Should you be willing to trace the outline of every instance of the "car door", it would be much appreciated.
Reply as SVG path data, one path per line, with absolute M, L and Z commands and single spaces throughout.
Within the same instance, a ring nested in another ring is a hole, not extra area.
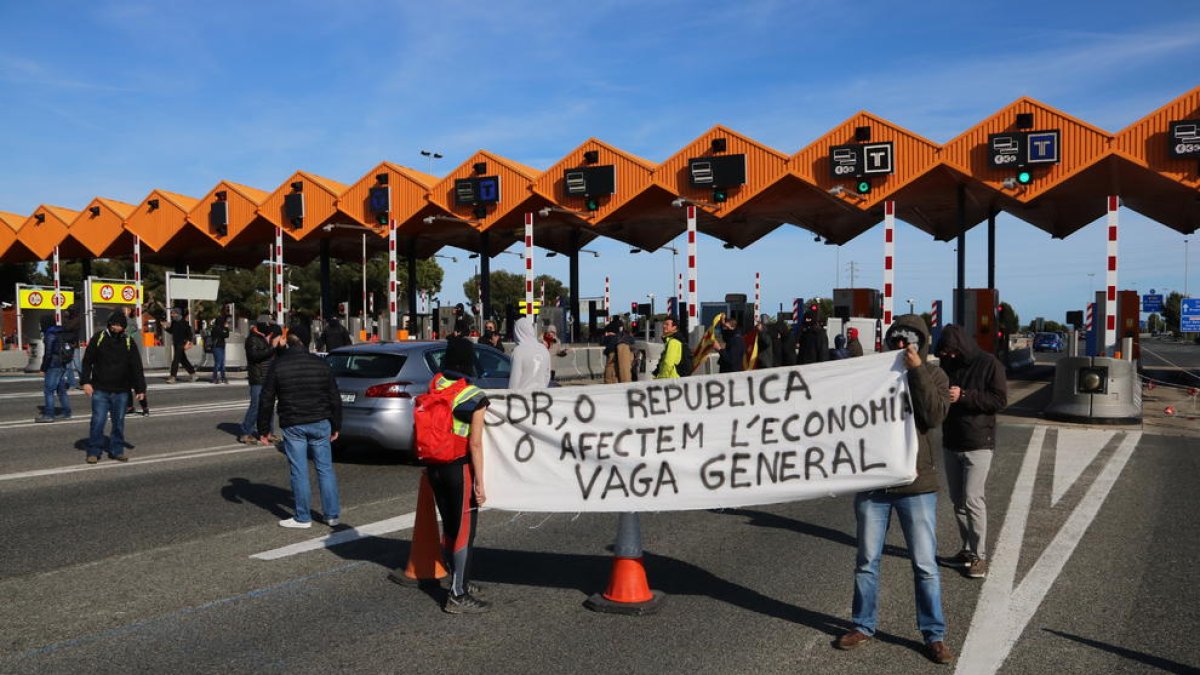
M 507 389 L 511 370 L 511 362 L 505 354 L 486 346 L 475 345 L 475 352 L 477 377 L 476 384 L 482 388 L 489 389 Z

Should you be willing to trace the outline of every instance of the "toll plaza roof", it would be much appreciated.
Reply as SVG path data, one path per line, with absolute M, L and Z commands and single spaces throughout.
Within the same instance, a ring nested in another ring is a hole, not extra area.
M 1195 157 L 1200 155 L 1200 133 L 1193 129 L 1192 158 L 1177 158 L 1171 134 L 1177 124 L 1200 126 L 1200 86 L 1133 124 L 1116 136 L 1033 99 L 1021 97 L 942 146 L 868 112 L 859 112 L 790 157 L 718 124 L 657 166 L 592 138 L 543 172 L 481 149 L 442 179 L 385 161 L 350 186 L 300 170 L 270 194 L 223 180 L 202 201 L 156 189 L 124 219 L 124 229 L 141 237 L 154 258 L 165 262 L 258 264 L 263 244 L 271 244 L 277 223 L 288 233 L 287 262 L 311 261 L 327 239 L 330 254 L 354 260 L 361 254 L 361 227 L 369 228 L 368 243 L 372 250 L 385 248 L 386 237 L 368 197 L 383 175 L 392 189 L 386 217 L 396 223 L 400 252 L 427 258 L 445 245 L 495 255 L 523 237 L 525 215 L 550 207 L 548 215 L 535 217 L 535 245 L 566 253 L 601 235 L 652 251 L 679 235 L 685 227 L 685 213 L 672 204 L 690 201 L 700 207 L 698 229 L 730 244 L 744 248 L 785 222 L 809 229 L 833 244 L 846 243 L 882 219 L 882 201 L 895 200 L 899 217 L 941 240 L 950 239 L 1002 209 L 1060 238 L 1103 216 L 1108 195 L 1120 195 L 1128 206 L 1185 234 L 1200 227 L 1200 177 Z M 97 197 L 84 213 L 44 206 L 21 223 L 11 244 L 0 238 L 0 259 L 9 262 L 46 259 L 57 245 L 65 258 L 120 254 L 124 246 L 114 224 L 121 211 Z M 219 234 L 205 219 L 221 192 L 229 205 L 228 232 Z M 82 226 L 104 216 L 104 226 L 95 231 Z M 590 179 L 605 189 L 586 187 Z
M 1130 125 L 1116 135 L 1113 144 L 1113 156 L 1122 199 L 1126 206 L 1186 235 L 1200 229 L 1200 159 L 1175 157 L 1177 147 L 1188 143 L 1200 147 L 1200 127 L 1193 126 L 1189 136 L 1187 129 L 1178 137 L 1171 135 L 1171 121 L 1200 120 L 1200 85 Z
M 84 245 L 92 257 L 103 258 L 131 255 L 133 248 L 133 235 L 124 228 L 125 221 L 137 207 L 121 201 L 96 197 L 76 216 L 69 226 L 69 232 L 74 238 Z
M 18 214 L 8 212 L 0 211 L 0 259 L 7 259 L 9 250 L 15 245 L 19 246 L 30 256 L 34 255 L 28 249 L 24 249 L 24 245 L 18 243 L 17 232 L 18 227 L 23 223 L 25 217 Z

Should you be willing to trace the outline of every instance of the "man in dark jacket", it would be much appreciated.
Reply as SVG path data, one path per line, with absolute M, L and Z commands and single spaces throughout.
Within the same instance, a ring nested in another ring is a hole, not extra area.
M 718 346 L 718 367 L 720 373 L 739 372 L 744 370 L 746 345 L 739 327 L 738 318 L 728 315 L 722 321 L 721 340 Z
M 953 564 L 964 567 L 969 578 L 984 578 L 987 574 L 985 485 L 995 445 L 995 415 L 1005 407 L 1007 402 L 1007 385 L 1004 367 L 995 356 L 981 350 L 960 326 L 951 324 L 943 329 L 937 348 L 941 366 L 948 376 L 951 406 L 942 428 L 943 455 L 948 487 L 954 508 L 962 543 L 961 549 L 952 560 Z
M 328 319 L 326 328 L 322 335 L 323 343 L 325 351 L 329 352 L 341 347 L 347 346 L 352 344 L 352 340 L 348 331 L 340 322 L 338 318 L 334 317 Z
M 186 350 L 191 347 L 194 339 L 194 331 L 189 324 L 187 311 L 177 308 L 173 308 L 170 315 L 171 319 L 168 330 L 172 338 L 172 362 L 169 376 L 166 381 L 170 383 L 175 383 L 180 364 L 188 372 L 193 382 L 197 379 L 196 369 L 187 357 Z
M 238 437 L 239 442 L 255 445 L 259 443 L 257 432 L 257 422 L 262 386 L 271 362 L 275 355 L 275 351 L 270 342 L 274 335 L 279 334 L 277 326 L 271 326 L 268 316 L 260 315 L 256 324 L 252 325 L 245 341 L 245 348 L 249 389 L 249 404 L 242 423 L 242 435 Z
M 828 339 L 825 329 L 820 323 L 816 314 L 811 310 L 805 313 L 799 339 L 799 350 L 798 363 L 803 364 L 815 363 L 829 360 L 829 346 Z
M 927 363 L 930 336 L 922 318 L 916 314 L 899 316 L 886 333 L 885 343 L 889 349 L 902 350 L 918 441 L 916 464 L 917 478 L 909 485 L 860 493 L 855 496 L 858 541 L 852 619 L 854 628 L 837 639 L 834 646 L 846 651 L 871 640 L 877 625 L 880 564 L 889 523 L 893 510 L 902 527 L 913 570 L 918 626 L 924 638 L 926 656 L 936 663 L 949 663 L 955 657 L 945 642 L 945 622 L 941 604 L 940 578 L 936 556 L 936 508 L 938 485 L 937 471 L 928 434 L 944 421 L 949 404 L 949 387 L 945 374 L 937 367 Z
M 223 311 L 215 320 L 209 332 L 209 346 L 213 354 L 214 362 L 211 383 L 216 384 L 221 383 L 228 384 L 226 369 L 226 342 L 229 335 L 228 322 L 228 317 Z
M 40 369 L 44 376 L 44 403 L 41 416 L 35 418 L 35 422 L 54 422 L 56 417 L 55 396 L 59 401 L 61 418 L 65 420 L 73 417 L 68 395 L 68 372 L 72 368 L 73 348 L 67 340 L 62 326 L 55 325 L 53 314 L 46 314 L 40 320 L 43 342 L 43 356 Z
M 125 452 L 124 421 L 130 389 L 140 401 L 145 395 L 146 387 L 140 353 L 133 339 L 126 333 L 127 319 L 122 311 L 114 311 L 108 319 L 106 329 L 96 334 L 88 344 L 82 360 L 81 383 L 84 391 L 91 399 L 91 420 L 86 462 L 94 465 L 105 451 L 104 430 L 107 416 L 112 418 L 112 429 L 107 446 L 109 456 L 119 461 L 128 461 Z
M 323 513 L 326 523 L 332 527 L 339 523 L 340 507 L 336 477 L 333 470 L 331 443 L 337 439 L 342 419 L 341 398 L 331 369 L 324 359 L 308 352 L 304 343 L 294 333 L 286 337 L 275 337 L 276 346 L 287 345 L 268 370 L 263 386 L 257 421 L 259 435 L 264 444 L 268 443 L 272 415 L 278 399 L 278 411 L 295 503 L 295 516 L 279 521 L 280 526 L 291 528 L 311 528 L 310 491 L 307 459 L 311 451 L 317 475 Z

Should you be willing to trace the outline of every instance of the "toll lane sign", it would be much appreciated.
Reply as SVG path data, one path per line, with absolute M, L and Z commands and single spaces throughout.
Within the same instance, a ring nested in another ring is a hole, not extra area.
M 103 304 L 136 304 L 138 300 L 137 286 L 133 284 L 109 282 L 92 282 L 91 287 L 92 303 Z
M 996 168 L 1024 168 L 1030 165 L 1059 163 L 1061 156 L 1061 135 L 1059 130 L 1046 130 L 1025 132 L 1017 131 L 988 135 L 988 151 L 989 165 Z
M 61 291 L 56 293 L 51 289 L 20 289 L 18 295 L 18 304 L 21 309 L 65 309 L 74 303 L 74 291 Z
M 1182 332 L 1200 332 L 1200 298 L 1186 298 L 1181 300 L 1181 319 L 1180 328 Z
M 1200 119 L 1170 121 L 1168 143 L 1170 156 L 1174 158 L 1200 158 Z
M 1142 296 L 1142 312 L 1151 313 L 1161 313 L 1163 310 L 1163 294 L 1147 294 Z
M 832 178 L 862 177 L 874 175 L 886 175 L 894 173 L 894 144 L 889 142 L 830 146 L 830 172 Z

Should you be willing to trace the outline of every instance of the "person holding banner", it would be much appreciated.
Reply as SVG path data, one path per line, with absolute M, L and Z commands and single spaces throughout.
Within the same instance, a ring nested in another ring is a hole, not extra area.
M 718 365 L 720 373 L 737 372 L 743 371 L 746 352 L 746 345 L 739 327 L 738 319 L 734 316 L 728 314 L 722 322 L 721 339 L 716 345 L 718 353 Z
M 840 650 L 854 649 L 871 640 L 877 624 L 880 566 L 888 527 L 893 511 L 899 520 L 912 563 L 915 590 L 917 623 L 925 642 L 925 655 L 932 661 L 942 664 L 951 662 L 955 655 L 944 642 L 946 629 L 941 600 L 940 576 L 936 556 L 936 510 L 939 485 L 929 434 L 943 423 L 949 408 L 949 382 L 943 370 L 927 362 L 930 336 L 924 320 L 917 314 L 899 316 L 885 334 L 885 344 L 889 349 L 902 350 L 918 437 L 915 480 L 909 485 L 857 493 L 855 500 L 857 531 L 857 552 L 852 614 L 853 629 L 837 638 L 833 645 Z
M 452 432 L 459 437 L 467 437 L 467 455 L 446 463 L 427 463 L 425 469 L 442 522 L 442 543 L 444 559 L 451 576 L 451 588 L 442 610 L 450 614 L 481 613 L 488 611 L 490 603 L 476 597 L 479 590 L 469 579 L 471 553 L 477 525 L 478 510 L 486 501 L 483 479 L 483 433 L 486 409 L 490 402 L 483 390 L 469 383 L 469 377 L 474 374 L 474 351 L 471 341 L 459 336 L 452 336 L 447 342 L 447 347 L 441 363 L 441 372 L 435 375 L 430 387 L 442 390 L 454 386 L 461 380 L 467 379 L 468 383 L 454 398 Z M 532 319 L 527 316 L 518 321 L 517 326 Z
M 512 353 L 512 366 L 509 378 L 509 389 L 546 388 L 551 380 L 551 362 L 549 353 L 537 339 L 534 319 L 530 316 L 523 316 L 514 323 L 514 337 L 517 344 Z

